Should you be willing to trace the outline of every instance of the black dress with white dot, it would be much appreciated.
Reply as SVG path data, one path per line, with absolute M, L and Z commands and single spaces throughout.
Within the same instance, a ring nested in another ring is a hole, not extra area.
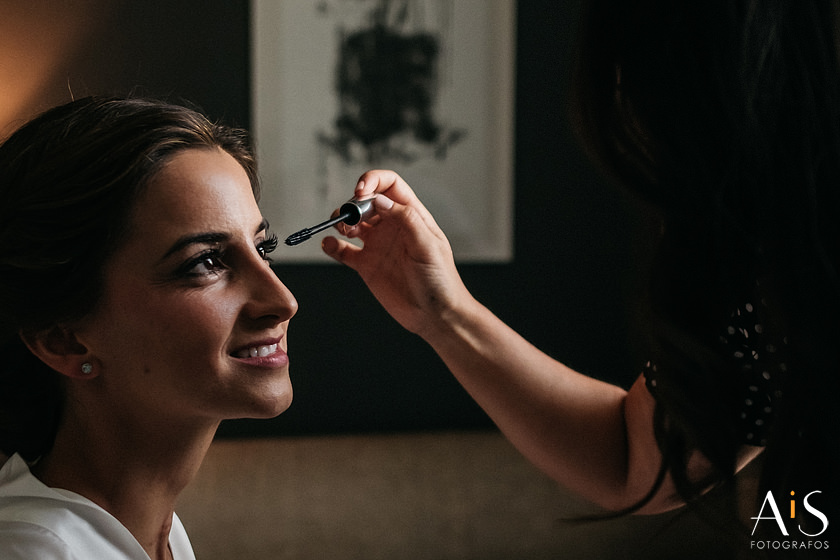
M 735 361 L 741 374 L 739 401 L 741 405 L 733 422 L 737 427 L 742 443 L 749 445 L 764 446 L 782 394 L 782 381 L 787 371 L 785 356 L 787 341 L 785 337 L 775 335 L 761 323 L 755 305 L 747 303 L 733 312 L 726 330 L 719 337 L 722 351 Z M 643 369 L 646 385 L 651 394 L 656 396 L 657 370 L 655 363 L 648 362 Z

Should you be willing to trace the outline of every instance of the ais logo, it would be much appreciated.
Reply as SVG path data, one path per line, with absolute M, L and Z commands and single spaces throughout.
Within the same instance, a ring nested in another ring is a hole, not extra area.
M 787 526 L 773 495 L 769 490 L 765 497 L 760 510 L 757 516 L 752 518 L 755 522 L 752 533 L 754 535 L 759 523 L 764 520 L 776 522 L 783 536 L 788 537 L 790 536 Z M 797 528 L 801 534 L 807 537 L 816 537 L 821 535 L 827 530 L 829 522 L 826 515 L 811 503 L 811 497 L 817 494 L 821 494 L 821 491 L 815 490 L 806 495 L 802 501 L 802 506 L 809 516 L 813 516 L 822 523 L 822 530 L 812 534 L 806 532 L 802 529 L 801 525 L 797 524 Z M 795 494 L 792 490 L 790 504 L 790 519 L 796 519 L 796 505 Z M 769 510 L 766 515 L 765 510 Z

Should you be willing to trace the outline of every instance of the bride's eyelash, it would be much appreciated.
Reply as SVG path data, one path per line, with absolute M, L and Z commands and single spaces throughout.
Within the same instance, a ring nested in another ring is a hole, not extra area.
M 271 234 L 263 241 L 257 246 L 257 250 L 258 249 L 265 260 L 270 261 L 269 255 L 275 251 L 278 246 L 279 241 L 276 234 Z

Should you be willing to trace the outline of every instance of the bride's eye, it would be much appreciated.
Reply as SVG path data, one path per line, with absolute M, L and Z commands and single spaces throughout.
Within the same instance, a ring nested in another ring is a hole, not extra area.
M 226 269 L 227 265 L 223 261 L 221 253 L 216 248 L 202 253 L 184 263 L 178 270 L 178 275 L 187 278 L 194 278 L 214 275 Z
M 263 260 L 270 261 L 269 255 L 275 251 L 278 245 L 278 238 L 276 234 L 272 234 L 267 238 L 263 241 L 257 245 L 257 250 Z

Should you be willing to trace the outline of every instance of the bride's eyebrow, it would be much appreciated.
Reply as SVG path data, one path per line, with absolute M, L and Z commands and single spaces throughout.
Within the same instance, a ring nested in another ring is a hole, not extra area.
M 267 219 L 263 218 L 259 225 L 258 226 L 255 231 L 255 235 L 265 231 L 267 232 L 270 228 L 270 225 Z
M 208 245 L 219 244 L 229 240 L 230 234 L 219 232 L 203 232 L 201 233 L 186 235 L 178 239 L 166 252 L 160 260 L 163 260 L 191 245 L 198 244 Z

